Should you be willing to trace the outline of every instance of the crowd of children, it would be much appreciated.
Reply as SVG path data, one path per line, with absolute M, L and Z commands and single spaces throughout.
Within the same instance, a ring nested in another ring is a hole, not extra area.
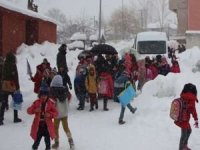
M 135 89 L 141 90 L 145 82 L 155 79 L 158 74 L 166 75 L 170 72 L 176 73 L 180 72 L 179 64 L 174 54 L 172 57 L 172 66 L 169 65 L 165 58 L 158 54 L 155 58 L 146 57 L 143 61 L 137 61 L 134 54 L 126 53 L 120 60 L 117 55 L 109 54 L 99 54 L 96 56 L 91 55 L 86 57 L 80 57 L 78 65 L 76 68 L 74 83 L 74 88 L 75 94 L 79 102 L 77 109 L 80 111 L 85 109 L 85 102 L 90 101 L 90 112 L 100 108 L 98 104 L 99 99 L 103 99 L 103 110 L 108 112 L 108 100 L 112 98 L 115 102 L 119 102 L 118 96 L 125 88 L 127 84 L 132 84 Z M 68 123 L 68 108 L 71 97 L 70 91 L 72 88 L 71 80 L 68 74 L 68 69 L 65 55 L 67 52 L 67 45 L 62 44 L 57 55 L 57 69 L 52 67 L 46 58 L 44 58 L 42 63 L 36 66 L 36 72 L 34 76 L 30 75 L 31 82 L 34 82 L 34 92 L 38 95 L 38 99 L 34 101 L 32 105 L 27 109 L 27 113 L 31 115 L 35 115 L 31 131 L 31 136 L 34 140 L 34 144 L 32 145 L 32 149 L 37 150 L 41 139 L 44 136 L 46 146 L 46 150 L 59 147 L 59 125 L 61 121 L 71 149 L 72 150 L 74 149 L 74 143 Z M 16 79 L 12 82 L 16 85 L 15 90 L 19 90 L 19 86 L 18 75 L 16 65 L 16 58 L 13 58 L 14 55 L 10 56 L 11 54 L 6 57 L 6 60 L 1 71 L 8 74 L 1 77 L 4 80 Z M 5 91 L 5 89 L 1 89 L 0 94 L 7 100 L 4 100 L 1 106 L 0 117 L 0 125 L 3 125 L 4 113 L 9 94 L 13 95 L 14 91 Z M 126 123 L 123 119 L 126 106 L 121 106 L 121 110 L 118 121 L 120 125 Z M 12 67 L 15 72 L 14 76 L 8 72 L 5 67 L 7 62 L 10 58 L 14 59 L 8 67 Z M 14 110 L 14 123 L 21 122 L 21 120 L 18 116 L 17 110 Z M 128 103 L 127 107 L 134 114 L 137 108 Z M 55 139 L 55 143 L 51 146 L 51 139 Z M 135 84 L 138 80 L 138 85 Z M 0 65 L 2 64 L 0 59 Z

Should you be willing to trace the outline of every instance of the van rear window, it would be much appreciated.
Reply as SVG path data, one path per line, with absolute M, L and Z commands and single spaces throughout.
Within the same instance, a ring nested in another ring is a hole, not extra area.
M 138 44 L 138 52 L 141 54 L 165 54 L 166 52 L 166 42 L 164 41 L 139 41 Z

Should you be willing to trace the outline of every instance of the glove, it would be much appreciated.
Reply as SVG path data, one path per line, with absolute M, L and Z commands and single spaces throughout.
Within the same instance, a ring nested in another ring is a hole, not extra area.
M 69 89 L 72 90 L 72 85 L 69 85 Z
M 194 126 L 195 128 L 199 128 L 198 124 L 198 120 L 196 120 Z

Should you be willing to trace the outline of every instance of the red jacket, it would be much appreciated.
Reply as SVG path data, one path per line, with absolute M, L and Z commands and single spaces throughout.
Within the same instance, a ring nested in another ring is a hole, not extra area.
M 45 108 L 45 112 L 50 114 L 50 117 L 49 118 L 45 118 L 45 119 L 49 133 L 49 134 L 52 139 L 54 139 L 56 135 L 55 132 L 54 125 L 52 121 L 52 119 L 57 117 L 58 115 L 58 114 L 57 110 L 55 106 L 55 102 L 51 99 L 49 98 L 46 104 Z M 43 100 L 39 99 L 37 100 L 27 109 L 27 113 L 31 115 L 35 114 L 35 117 L 33 121 L 31 130 L 31 134 L 30 134 L 33 139 L 36 140 L 37 136 L 38 129 L 39 127 L 40 117 L 40 113 L 35 112 L 36 109 L 41 107 L 42 101 Z
M 189 122 L 191 113 L 195 121 L 199 119 L 198 118 L 196 110 L 195 103 L 197 99 L 197 97 L 193 94 L 188 92 L 188 93 L 181 94 L 181 96 L 182 100 L 186 102 L 187 104 L 187 110 L 184 117 L 186 121 L 175 121 L 175 124 L 181 128 L 186 129 L 187 129 L 191 128 Z
M 109 98 L 111 98 L 113 97 L 113 89 L 114 85 L 112 77 L 109 73 L 105 72 L 102 72 L 99 77 L 104 79 L 107 83 L 108 87 L 106 88 L 108 89 L 106 94 L 102 95 Z
M 180 70 L 179 66 L 174 66 L 174 65 L 170 68 L 170 72 L 176 73 L 180 73 Z

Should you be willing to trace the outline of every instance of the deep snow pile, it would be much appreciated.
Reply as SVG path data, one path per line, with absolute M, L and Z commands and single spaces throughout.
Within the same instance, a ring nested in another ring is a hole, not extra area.
M 165 77 L 163 76 L 158 76 L 155 80 L 147 82 L 144 86 L 142 93 L 131 103 L 138 108 L 137 112 L 133 114 L 126 110 L 124 119 L 127 123 L 121 126 L 117 124 L 120 111 L 120 105 L 110 100 L 108 106 L 111 111 L 105 112 L 102 109 L 102 100 L 99 101 L 99 109 L 93 112 L 89 112 L 89 104 L 86 104 L 86 107 L 84 111 L 77 111 L 76 108 L 78 103 L 72 89 L 73 98 L 70 104 L 69 123 L 75 142 L 76 150 L 134 150 L 144 150 L 148 149 L 153 150 L 173 150 L 178 149 L 178 146 L 180 134 L 180 129 L 174 125 L 172 120 L 169 117 L 169 110 L 171 102 L 174 98 L 179 96 L 184 84 L 190 82 L 195 83 L 200 92 L 200 87 L 199 83 L 200 79 L 200 72 L 195 72 L 191 71 L 196 67 L 197 62 L 199 61 L 200 51 L 197 47 L 177 55 L 182 72 L 179 74 L 170 74 Z M 47 42 L 41 45 L 36 44 L 31 46 L 22 45 L 18 50 L 17 60 L 21 87 L 24 97 L 23 109 L 20 113 L 20 117 L 23 119 L 23 123 L 15 124 L 12 121 L 13 117 L 13 113 L 11 109 L 5 113 L 5 125 L 0 127 L 0 132 L 1 150 L 10 150 L 14 148 L 16 150 L 26 150 L 30 149 L 33 142 L 29 134 L 33 116 L 26 115 L 26 109 L 34 100 L 37 96 L 33 92 L 33 84 L 30 80 L 26 72 L 26 58 L 30 62 L 33 73 L 35 73 L 35 68 L 42 60 L 45 56 L 51 63 L 51 66 L 55 68 L 57 52 L 59 45 L 52 44 Z M 71 51 L 67 53 L 67 60 L 69 68 L 69 73 L 72 83 L 74 79 L 75 69 L 78 62 L 77 56 L 80 51 Z M 200 131 L 193 128 L 193 132 L 189 141 L 189 146 L 194 150 L 198 150 L 200 147 L 200 140 L 199 142 Z M 69 149 L 66 136 L 65 136 L 62 128 L 60 128 L 60 150 Z M 116 44 L 111 44 L 119 51 L 123 48 L 132 45 L 132 42 L 126 42 L 124 41 Z M 39 150 L 43 150 L 45 147 L 42 139 Z M 198 113 L 200 114 L 199 103 L 197 106 Z M 195 123 L 191 118 L 191 124 Z

